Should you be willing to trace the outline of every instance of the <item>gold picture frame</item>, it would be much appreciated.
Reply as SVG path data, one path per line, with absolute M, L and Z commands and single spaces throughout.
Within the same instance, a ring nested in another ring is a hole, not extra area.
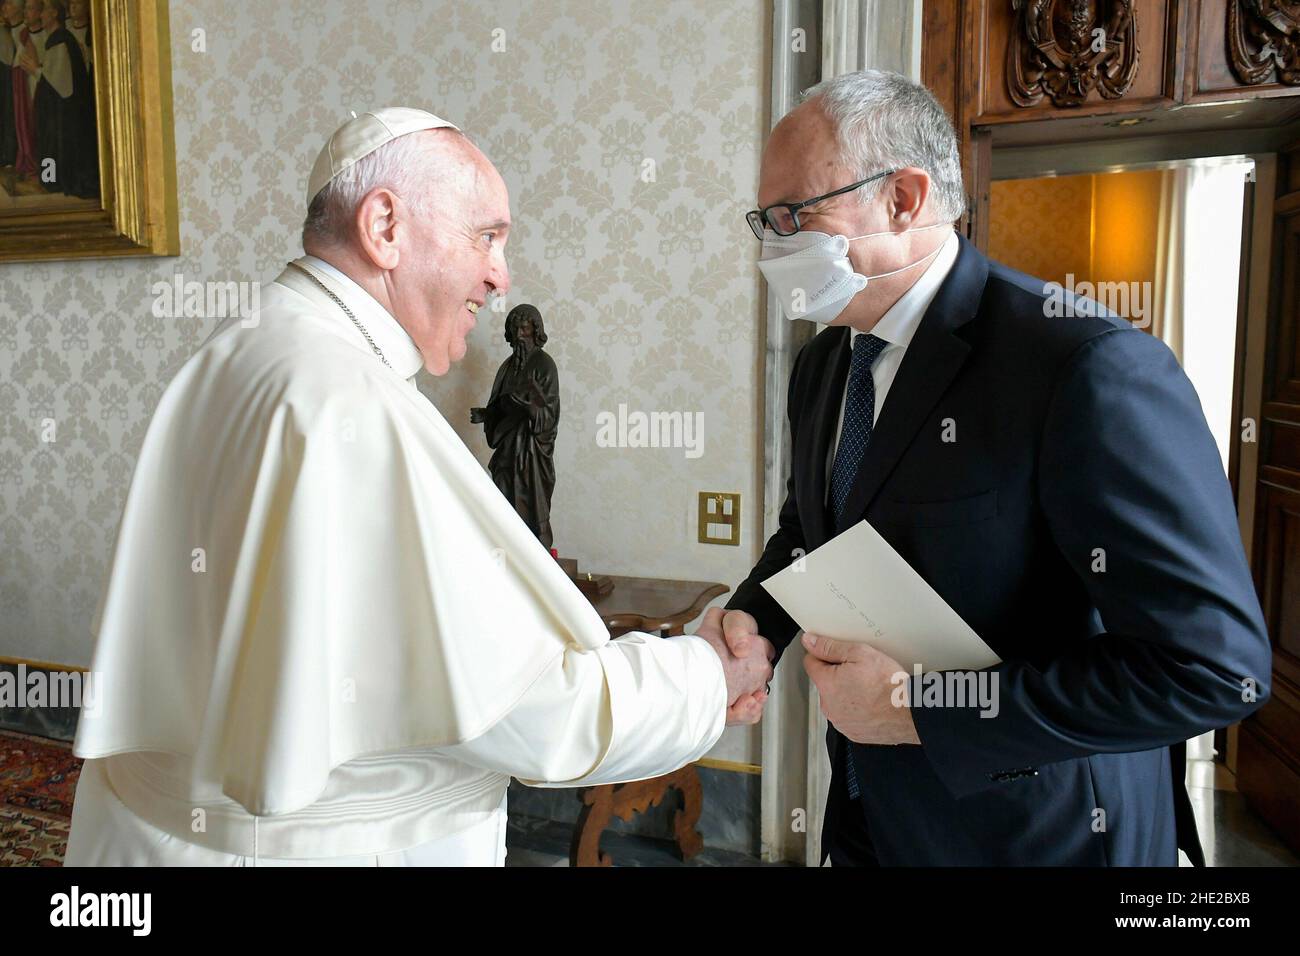
M 129 256 L 175 256 L 180 250 L 172 102 L 170 39 L 168 0 L 90 0 L 95 62 L 94 94 L 97 125 L 100 195 L 98 209 L 35 211 L 0 215 L 0 262 Z

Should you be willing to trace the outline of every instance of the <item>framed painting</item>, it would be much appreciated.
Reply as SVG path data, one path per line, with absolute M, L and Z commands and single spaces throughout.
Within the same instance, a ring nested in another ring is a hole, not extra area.
M 179 254 L 167 0 L 0 0 L 0 261 Z

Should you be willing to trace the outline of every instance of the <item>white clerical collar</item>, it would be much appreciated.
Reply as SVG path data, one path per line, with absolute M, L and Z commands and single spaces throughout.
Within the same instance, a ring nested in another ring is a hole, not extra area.
M 928 267 L 916 281 L 894 304 L 869 332 L 888 343 L 906 348 L 909 344 L 924 315 L 956 260 L 960 246 L 955 230 L 943 244 Z M 851 342 L 864 332 L 854 329 L 851 336 Z
M 350 277 L 323 259 L 305 254 L 298 262 L 306 265 L 326 281 L 355 314 L 357 319 L 368 332 L 395 371 L 406 379 L 412 378 L 424 365 L 423 357 L 411 337 L 391 313 Z

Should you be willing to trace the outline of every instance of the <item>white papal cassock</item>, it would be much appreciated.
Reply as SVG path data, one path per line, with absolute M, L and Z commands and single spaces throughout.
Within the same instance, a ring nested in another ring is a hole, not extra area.
M 225 320 L 169 384 L 148 429 L 129 491 L 99 618 L 93 667 L 101 699 L 81 717 L 74 752 L 86 759 L 76 796 L 66 864 L 423 863 L 501 864 L 504 858 L 505 793 L 510 775 L 540 787 L 619 782 L 665 773 L 705 754 L 723 730 L 726 690 L 720 662 L 704 640 L 631 634 L 612 642 L 598 615 L 526 527 L 446 421 L 414 385 L 422 357 L 400 324 L 360 287 L 322 260 L 298 260 L 348 305 L 392 366 L 386 368 L 342 309 L 305 275 L 291 268 L 263 290 L 259 316 Z

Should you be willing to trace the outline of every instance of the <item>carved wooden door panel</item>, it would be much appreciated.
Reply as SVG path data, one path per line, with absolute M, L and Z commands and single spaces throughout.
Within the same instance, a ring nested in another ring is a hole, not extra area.
M 1236 783 L 1248 802 L 1295 850 L 1300 851 L 1300 147 L 1298 143 L 1280 154 L 1275 214 L 1267 356 L 1264 378 L 1253 550 L 1254 574 L 1274 651 L 1270 701 L 1239 726 Z

